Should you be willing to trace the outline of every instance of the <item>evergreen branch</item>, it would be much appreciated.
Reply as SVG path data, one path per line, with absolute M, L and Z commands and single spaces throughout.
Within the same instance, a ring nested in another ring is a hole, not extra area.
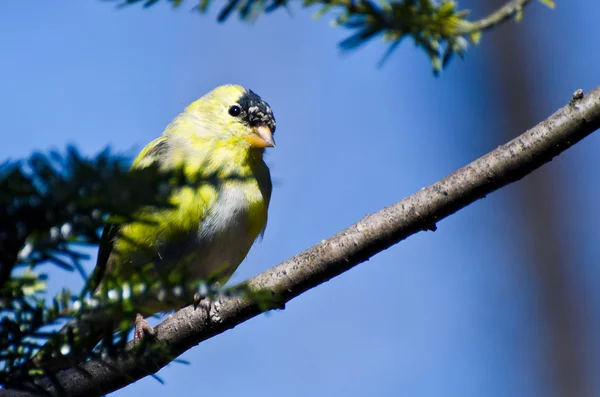
M 425 51 L 432 61 L 433 70 L 436 74 L 451 61 L 455 54 L 462 58 L 471 42 L 478 43 L 482 32 L 510 19 L 520 20 L 524 9 L 532 0 L 511 0 L 488 16 L 473 22 L 467 21 L 468 10 L 459 10 L 455 0 L 384 0 L 376 2 L 372 0 L 302 0 L 302 7 L 321 6 L 315 15 L 322 16 L 331 12 L 335 15 L 333 25 L 344 27 L 356 32 L 340 43 L 341 50 L 353 50 L 380 35 L 390 46 L 382 61 L 387 58 L 405 37 L 412 37 L 415 43 Z M 292 4 L 292 0 L 228 0 L 222 7 L 217 16 L 218 21 L 223 22 L 236 13 L 243 21 L 254 21 L 262 14 L 285 8 Z M 123 6 L 142 2 L 145 8 L 153 5 L 160 0 L 120 0 Z M 213 2 L 209 0 L 198 0 L 198 4 L 195 8 L 201 13 L 206 13 Z M 167 0 L 177 7 L 182 4 L 183 0 Z M 552 0 L 538 0 L 551 7 L 555 6 Z
M 147 266 L 137 272 L 134 279 L 123 280 L 104 274 L 105 259 L 100 258 L 92 277 L 88 278 L 79 261 L 88 257 L 74 249 L 73 244 L 97 245 L 104 239 L 110 240 L 116 236 L 120 225 L 133 221 L 145 222 L 138 217 L 140 208 L 164 209 L 173 207 L 169 199 L 173 190 L 181 186 L 210 185 L 217 189 L 224 180 L 217 169 L 214 174 L 198 176 L 187 175 L 182 168 L 165 171 L 157 164 L 131 170 L 125 160 L 106 151 L 91 159 L 82 158 L 74 148 L 68 148 L 66 156 L 53 152 L 48 155 L 36 153 L 29 160 L 6 163 L 0 169 L 0 263 L 2 270 L 0 281 L 0 385 L 30 384 L 41 375 L 49 375 L 63 366 L 70 367 L 86 360 L 103 357 L 118 357 L 123 354 L 128 330 L 132 327 L 137 308 L 150 297 L 163 301 L 192 302 L 196 295 L 210 297 L 223 291 L 214 290 L 210 281 L 190 283 L 170 272 L 156 273 L 154 266 Z M 45 301 L 46 275 L 33 272 L 46 261 L 62 269 L 79 271 L 86 285 L 75 297 L 66 289 L 55 296 L 48 305 Z M 42 328 L 70 318 L 67 325 L 57 332 L 40 332 Z M 124 314 L 125 320 L 117 324 L 109 322 L 111 310 Z M 108 222 L 114 234 L 98 235 Z M 240 175 L 229 175 L 227 180 L 248 178 Z M 19 267 L 26 267 L 25 272 L 12 272 Z M 248 296 L 244 291 L 238 290 L 238 296 Z M 97 348 L 97 337 L 103 337 Z M 182 260 L 177 266 L 186 267 Z M 102 279 L 102 288 L 96 288 Z
M 50 263 L 67 270 L 78 270 L 84 281 L 87 277 L 80 262 L 87 257 L 72 247 L 72 243 L 96 245 L 100 242 L 99 230 L 103 227 L 109 214 L 120 218 L 126 223 L 141 206 L 168 207 L 169 188 L 162 187 L 173 179 L 173 184 L 179 183 L 178 173 L 163 173 L 155 166 L 131 172 L 124 158 L 113 155 L 106 149 L 93 159 L 82 158 L 72 146 L 64 155 L 54 151 L 47 155 L 36 153 L 26 161 L 5 162 L 0 168 L 0 318 L 0 384 L 5 384 L 21 379 L 27 379 L 29 374 L 24 366 L 45 341 L 54 337 L 38 330 L 73 314 L 71 294 L 68 290 L 55 295 L 48 306 L 44 300 L 47 276 L 33 271 L 41 264 Z M 95 357 L 88 348 L 83 357 Z M 61 343 L 49 353 L 53 354 L 65 344 Z M 26 268 L 18 274 L 12 271 L 18 268 Z
M 281 303 L 286 302 L 367 260 L 374 255 L 421 231 L 436 230 L 436 224 L 450 215 L 508 184 L 518 181 L 592 133 L 600 127 L 600 86 L 584 96 L 579 89 L 569 103 L 533 128 L 441 180 L 394 204 L 364 218 L 357 223 L 296 256 L 247 281 L 245 285 L 250 289 L 273 297 Z M 209 322 L 204 310 L 187 307 L 177 312 L 155 328 L 159 345 L 169 347 L 171 357 L 177 356 L 201 342 L 225 331 L 263 312 L 266 308 L 251 300 L 234 296 L 221 298 L 214 302 Z M 109 393 L 156 372 L 170 362 L 166 357 L 148 354 L 139 356 L 132 355 L 122 360 L 92 361 L 82 364 L 80 369 L 70 369 L 56 375 L 55 380 L 71 396 L 97 396 Z M 27 390 L 5 389 L 0 391 L 0 397 L 28 397 L 36 395 Z M 59 388 L 49 380 L 37 384 L 51 395 L 59 395 Z

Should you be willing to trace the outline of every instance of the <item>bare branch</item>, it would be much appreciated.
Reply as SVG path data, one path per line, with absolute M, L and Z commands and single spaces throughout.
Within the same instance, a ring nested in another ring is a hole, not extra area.
M 254 290 L 267 291 L 282 302 L 286 302 L 314 287 L 344 272 L 413 234 L 425 230 L 435 230 L 437 222 L 492 192 L 527 175 L 600 127 L 600 86 L 583 97 L 576 92 L 569 103 L 551 116 L 520 136 L 437 182 L 395 204 L 370 215 L 343 231 L 269 270 L 247 281 L 248 286 Z M 223 298 L 215 302 L 209 323 L 204 310 L 195 310 L 190 306 L 179 311 L 155 328 L 159 341 L 170 349 L 173 356 L 177 356 L 201 342 L 227 330 L 261 313 L 265 309 L 252 302 L 238 298 Z M 72 369 L 59 373 L 56 378 L 70 396 L 98 396 L 109 393 L 157 371 L 168 363 L 168 359 L 144 355 L 106 364 L 98 361 L 87 362 L 81 366 L 88 374 Z M 12 389 L 0 391 L 0 396 L 31 396 L 36 394 Z M 48 380 L 41 384 L 52 395 L 59 395 L 56 389 Z

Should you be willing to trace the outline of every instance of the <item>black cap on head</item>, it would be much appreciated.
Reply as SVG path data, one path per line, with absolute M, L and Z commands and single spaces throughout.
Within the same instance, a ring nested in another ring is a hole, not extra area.
M 265 126 L 271 130 L 271 133 L 274 133 L 276 128 L 276 123 L 270 106 L 251 90 L 246 90 L 246 91 L 239 100 L 238 103 L 241 108 L 241 112 L 239 115 L 242 121 L 252 127 Z

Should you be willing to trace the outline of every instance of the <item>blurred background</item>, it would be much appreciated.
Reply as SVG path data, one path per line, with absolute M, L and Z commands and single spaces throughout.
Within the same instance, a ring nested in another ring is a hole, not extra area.
M 485 34 L 479 46 L 469 50 L 464 61 L 456 60 L 436 79 L 425 53 L 406 40 L 380 69 L 377 65 L 387 47 L 378 40 L 344 56 L 335 45 L 351 33 L 328 25 L 328 19 L 313 20 L 313 9 L 290 8 L 262 17 L 254 24 L 241 23 L 234 18 L 221 25 L 216 22 L 217 3 L 208 17 L 190 11 L 193 1 L 174 11 L 164 1 L 146 10 L 139 6 L 117 9 L 114 4 L 95 0 L 42 2 L 23 0 L 0 5 L 0 112 L 4 124 L 0 160 L 24 158 L 36 150 L 63 149 L 71 143 L 90 156 L 107 146 L 132 156 L 157 135 L 189 103 L 220 84 L 235 83 L 251 88 L 271 104 L 277 119 L 277 149 L 269 150 L 267 159 L 275 182 L 269 224 L 263 241 L 255 246 L 232 280 L 240 283 L 357 221 L 365 215 L 400 200 L 520 134 L 564 105 L 578 87 L 587 91 L 599 85 L 600 2 L 558 1 L 554 11 L 534 1 L 519 24 L 507 23 Z M 293 396 L 595 396 L 600 394 L 600 264 L 600 246 L 596 236 L 600 215 L 596 205 L 600 196 L 600 133 L 595 133 L 531 175 L 440 222 L 437 231 L 418 234 L 289 303 L 286 310 L 262 315 L 199 345 L 181 356 L 192 365 L 172 364 L 158 373 L 166 385 L 148 377 L 114 394 L 127 397 L 152 395 Z M 65 285 L 76 290 L 82 285 L 79 276 L 49 267 L 53 292 Z M 498 7 L 505 0 L 463 0 L 460 7 L 472 9 L 474 20 Z

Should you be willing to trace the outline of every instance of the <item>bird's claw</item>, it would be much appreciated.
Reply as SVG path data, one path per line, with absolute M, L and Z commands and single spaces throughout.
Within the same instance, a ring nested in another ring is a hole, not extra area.
M 202 307 L 202 309 L 204 309 L 207 319 L 208 322 L 212 321 L 211 320 L 211 310 L 213 306 L 212 300 L 208 297 L 207 296 L 203 297 L 199 294 L 195 294 L 194 297 L 194 307 L 195 311 L 198 307 Z
M 135 345 L 136 345 L 144 340 L 145 336 L 150 335 L 148 336 L 154 337 L 156 336 L 156 332 L 146 321 L 140 313 L 138 313 L 135 320 L 134 337 L 133 341 Z

